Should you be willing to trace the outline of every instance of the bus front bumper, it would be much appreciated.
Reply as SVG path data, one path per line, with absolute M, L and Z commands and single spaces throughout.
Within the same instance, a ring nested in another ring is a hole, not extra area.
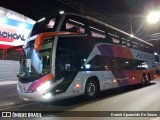
M 48 92 L 44 94 L 40 93 L 37 91 L 30 93 L 28 93 L 20 92 L 17 87 L 18 94 L 20 99 L 23 99 L 25 101 L 33 101 L 46 102 L 50 102 L 55 101 L 55 95 L 54 95 L 50 92 Z

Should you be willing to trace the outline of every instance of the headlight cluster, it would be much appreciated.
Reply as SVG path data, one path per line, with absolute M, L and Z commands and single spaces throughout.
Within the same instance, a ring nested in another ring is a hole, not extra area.
M 43 92 L 47 90 L 51 85 L 51 81 L 48 81 L 44 83 L 38 87 L 37 88 L 38 93 L 39 92 Z

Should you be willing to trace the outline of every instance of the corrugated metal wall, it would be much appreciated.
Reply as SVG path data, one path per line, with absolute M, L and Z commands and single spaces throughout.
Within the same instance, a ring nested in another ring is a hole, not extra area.
M 19 67 L 20 65 L 19 61 L 15 61 L 7 60 L 3 61 L 5 60 L 0 60 L 0 81 L 16 80 L 17 80 L 17 75 L 19 71 Z

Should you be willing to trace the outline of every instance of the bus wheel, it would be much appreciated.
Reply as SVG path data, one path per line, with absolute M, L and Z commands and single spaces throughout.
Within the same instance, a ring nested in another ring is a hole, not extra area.
M 85 94 L 84 95 L 87 100 L 95 99 L 97 97 L 98 93 L 98 89 L 97 82 L 93 79 L 91 79 L 87 81 L 85 89 Z
M 142 79 L 141 84 L 143 88 L 146 84 L 146 78 L 144 73 L 142 76 Z

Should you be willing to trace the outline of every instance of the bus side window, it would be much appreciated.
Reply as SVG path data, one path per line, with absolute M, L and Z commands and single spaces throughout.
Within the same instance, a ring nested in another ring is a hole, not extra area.
M 97 55 L 95 56 L 94 65 L 94 69 L 97 70 L 102 70 L 103 69 L 102 66 L 103 66 L 102 57 L 101 55 Z
M 91 35 L 94 37 L 103 38 L 105 38 L 105 35 L 94 31 L 91 31 Z
M 79 26 L 71 24 L 72 23 L 66 23 L 66 30 L 70 32 L 84 33 L 85 29 Z
M 112 66 L 111 61 L 112 61 L 111 57 L 105 56 L 103 56 L 104 69 L 107 70 L 111 70 Z
M 147 62 L 145 61 L 139 60 L 135 60 L 134 63 L 135 69 L 138 70 L 144 70 L 148 68 Z
M 90 26 L 89 27 L 91 35 L 91 36 L 99 38 L 105 38 L 106 36 L 105 35 L 105 31 L 102 29 L 96 27 Z
M 96 55 L 89 63 L 84 66 L 86 68 L 84 69 L 93 70 L 102 70 L 103 69 L 102 65 L 103 67 L 102 56 L 100 55 Z
M 104 69 L 107 70 L 117 70 L 118 68 L 118 63 L 117 58 L 116 58 L 109 56 L 103 56 L 104 65 Z

